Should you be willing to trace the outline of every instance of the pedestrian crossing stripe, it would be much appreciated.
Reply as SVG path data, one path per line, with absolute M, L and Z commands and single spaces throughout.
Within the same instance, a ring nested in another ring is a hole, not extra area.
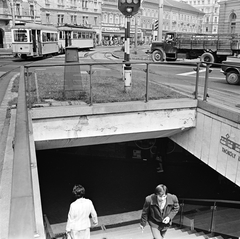
M 182 73 L 176 75 L 185 76 L 195 74 L 196 74 L 196 71 L 192 71 L 190 72 Z M 201 69 L 203 70 L 199 70 L 199 73 L 204 72 L 207 70 L 205 69 Z

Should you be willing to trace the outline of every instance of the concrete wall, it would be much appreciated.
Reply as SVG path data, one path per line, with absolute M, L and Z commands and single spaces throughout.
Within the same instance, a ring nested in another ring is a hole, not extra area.
M 102 104 L 98 106 L 74 106 L 65 108 L 63 107 L 40 109 L 33 109 L 32 114 L 34 141 L 38 150 L 43 149 L 59 148 L 119 142 L 138 140 L 148 138 L 155 138 L 168 137 L 176 133 L 195 126 L 196 108 L 196 101 L 189 99 L 180 99 L 176 100 L 161 100 L 147 103 L 141 102 L 131 102 L 108 104 Z
M 240 124 L 227 119 L 225 119 L 207 111 L 198 108 L 197 113 L 197 122 L 196 127 L 188 130 L 188 131 L 177 134 L 170 137 L 172 140 L 194 155 L 205 163 L 236 184 L 240 187 Z

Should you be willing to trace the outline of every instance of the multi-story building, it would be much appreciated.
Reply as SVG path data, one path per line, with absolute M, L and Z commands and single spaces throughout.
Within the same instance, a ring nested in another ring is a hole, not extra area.
M 101 34 L 101 4 L 102 4 L 101 0 L 44 0 L 38 0 L 38 4 L 42 7 L 40 8 L 41 12 L 41 20 L 42 24 L 51 24 L 55 26 L 60 26 L 65 24 L 69 24 L 85 26 L 92 27 L 96 32 L 97 41 L 99 41 L 99 37 Z
M 204 15 L 204 13 L 195 8 L 190 5 L 183 2 L 179 2 L 172 0 L 163 0 L 163 25 L 162 27 L 163 31 L 174 31 L 187 32 L 200 33 L 201 31 L 202 20 Z M 145 40 L 149 40 L 150 36 L 153 35 L 153 39 L 156 39 L 157 33 L 156 31 L 152 32 L 152 28 L 154 21 L 158 20 L 159 2 L 158 0 L 144 0 L 142 6 L 142 29 L 144 32 Z
M 37 13 L 37 6 L 36 8 L 37 1 L 35 0 L 16 0 L 12 1 L 8 0 L 3 0 L 1 1 L 0 2 L 0 48 L 10 48 L 11 46 L 11 28 L 14 22 L 23 21 L 40 21 L 40 19 L 39 10 Z
M 34 0 L 0 0 L 0 48 L 7 48 L 11 47 L 11 28 L 13 24 L 18 22 L 25 21 L 53 25 L 55 26 L 64 25 L 65 23 L 70 24 L 82 25 L 86 26 L 91 27 L 96 30 L 96 34 L 97 40 L 101 34 L 101 0 Z
M 185 2 L 191 5 L 197 9 L 205 13 L 202 24 L 202 33 L 210 33 L 217 34 L 218 32 L 219 15 L 220 3 L 219 5 L 220 0 L 182 0 Z
M 12 25 L 11 19 L 14 17 L 13 21 L 29 21 L 58 26 L 66 24 L 71 24 L 89 26 L 96 30 L 97 34 L 97 41 L 106 44 L 116 44 L 123 42 L 125 37 L 125 17 L 118 9 L 118 0 L 87 0 L 2 0 L 0 3 L 0 47 L 11 47 L 11 38 L 10 29 Z M 164 0 L 163 8 L 163 31 L 173 31 L 200 32 L 200 26 L 204 13 L 196 9 L 188 4 L 171 0 Z M 136 31 L 138 39 L 147 42 L 155 38 L 157 32 L 153 30 L 153 24 L 158 18 L 158 12 L 159 0 L 144 0 L 138 14 L 130 19 L 131 25 L 130 34 L 133 41 Z M 13 2 L 14 8 L 11 7 Z
M 173 0 L 164 0 L 163 5 L 163 31 L 172 31 L 195 32 L 201 32 L 202 19 L 205 14 L 188 4 L 182 2 L 178 2 Z M 137 27 L 138 38 L 145 42 L 149 42 L 157 37 L 157 31 L 154 31 L 153 26 L 155 21 L 158 20 L 159 0 L 144 0 L 138 14 L 131 18 L 131 38 L 133 38 Z M 113 40 L 122 41 L 124 37 L 124 26 L 125 18 L 117 8 L 117 0 L 103 0 L 102 11 L 102 31 L 104 43 Z
M 7 1 L 1 1 L 0 4 L 0 48 L 8 48 L 11 41 L 10 30 L 10 22 L 12 18 L 11 15 L 11 10 L 9 5 Z
M 220 33 L 233 34 L 240 34 L 240 5 L 239 0 L 223 0 L 219 2 L 220 6 L 219 23 L 219 31 Z

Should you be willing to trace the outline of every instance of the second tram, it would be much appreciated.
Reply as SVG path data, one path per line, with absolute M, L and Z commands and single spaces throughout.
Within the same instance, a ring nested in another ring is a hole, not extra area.
M 69 26 L 65 25 L 67 26 L 62 26 L 58 27 L 59 35 L 59 48 L 63 50 L 63 52 L 65 48 L 69 46 L 75 47 L 79 49 L 91 49 L 95 47 L 96 31 L 93 30 L 93 29 L 81 27 Z
M 19 57 L 25 59 L 29 57 L 43 57 L 49 55 L 57 54 L 59 52 L 58 37 L 58 29 L 52 26 L 48 26 L 39 24 L 31 23 L 23 22 L 25 23 L 16 23 L 14 27 L 11 29 L 12 33 L 12 48 L 14 56 Z

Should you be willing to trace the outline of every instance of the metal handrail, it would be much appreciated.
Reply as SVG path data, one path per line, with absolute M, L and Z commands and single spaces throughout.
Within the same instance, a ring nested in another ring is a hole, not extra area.
M 169 64 L 166 62 L 160 62 L 162 63 L 156 62 L 136 61 L 131 61 L 127 62 L 98 62 L 78 63 L 80 62 L 74 63 L 53 64 L 47 64 L 25 65 L 24 67 L 26 71 L 26 80 L 28 84 L 27 86 L 28 94 L 30 97 L 29 74 L 30 74 L 29 69 L 32 68 L 45 67 L 64 66 L 62 67 L 69 66 L 88 66 L 90 67 L 89 74 L 90 80 L 89 78 L 90 83 L 89 92 L 89 103 L 90 107 L 93 103 L 93 100 L 92 83 L 93 66 L 104 66 L 109 65 L 107 66 L 116 65 L 129 65 L 142 64 L 146 65 L 146 69 L 142 70 L 146 72 L 146 81 L 145 98 L 145 102 L 146 104 L 149 100 L 149 69 L 150 65 L 157 65 L 162 64 L 160 65 Z M 192 64 L 193 66 L 197 65 L 197 75 L 199 79 L 199 62 L 193 62 Z M 197 93 L 198 79 L 196 82 L 196 88 L 195 99 L 197 99 Z M 29 108 L 33 107 L 32 106 L 30 100 L 28 103 Z M 174 62 L 170 64 L 173 64 L 180 65 L 184 63 L 174 63 Z
M 186 202 L 194 203 L 196 202 L 200 204 L 200 205 L 206 203 L 212 203 L 211 210 L 211 215 L 209 227 L 208 232 L 212 234 L 216 233 L 218 234 L 222 234 L 220 233 L 215 231 L 214 224 L 214 219 L 215 213 L 217 206 L 217 204 L 221 203 L 229 205 L 228 209 L 229 208 L 237 208 L 232 205 L 235 205 L 240 206 L 240 201 L 227 200 L 209 199 L 203 199 L 185 198 L 179 198 L 180 208 L 180 215 L 179 224 L 182 228 L 183 224 L 184 211 L 184 207 L 187 203 Z M 234 238 L 232 235 L 231 238 Z

